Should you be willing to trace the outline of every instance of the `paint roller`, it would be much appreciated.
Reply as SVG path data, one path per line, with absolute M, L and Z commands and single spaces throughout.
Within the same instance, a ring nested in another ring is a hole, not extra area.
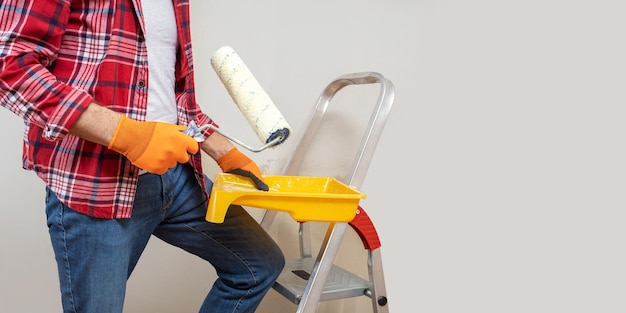
M 290 134 L 291 129 L 283 116 L 274 104 L 271 99 L 258 82 L 249 69 L 232 47 L 225 46 L 218 49 L 211 57 L 211 64 L 223 84 L 243 115 L 245 116 L 248 122 L 264 145 L 257 148 L 252 147 L 229 135 L 213 125 L 206 125 L 201 127 L 200 130 L 204 127 L 210 128 L 249 150 L 254 152 L 258 152 L 270 147 L 278 145 L 284 142 Z

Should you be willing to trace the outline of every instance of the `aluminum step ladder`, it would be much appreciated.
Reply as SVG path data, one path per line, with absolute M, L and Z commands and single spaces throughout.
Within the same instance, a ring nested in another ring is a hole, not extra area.
M 286 266 L 273 287 L 278 292 L 289 300 L 298 305 L 297 313 L 313 313 L 317 311 L 321 301 L 325 301 L 363 296 L 371 298 L 374 313 L 389 313 L 388 301 L 386 293 L 379 240 L 375 227 L 363 208 L 359 206 L 356 217 L 348 223 L 342 222 L 330 222 L 318 253 L 314 258 L 311 252 L 311 234 L 309 222 L 299 222 L 300 259 L 287 260 Z M 380 92 L 347 178 L 338 179 L 344 183 L 357 189 L 361 188 L 388 115 L 392 106 L 394 95 L 394 87 L 392 83 L 376 71 L 343 75 L 331 82 L 321 93 L 312 115 L 283 171 L 283 175 L 299 175 L 302 161 L 307 153 L 314 138 L 317 134 L 330 102 L 337 93 L 345 87 L 351 85 L 380 84 Z M 348 225 L 358 234 L 367 252 L 368 280 L 336 265 L 335 259 Z M 278 212 L 274 210 L 266 210 L 260 222 L 262 227 L 268 232 Z

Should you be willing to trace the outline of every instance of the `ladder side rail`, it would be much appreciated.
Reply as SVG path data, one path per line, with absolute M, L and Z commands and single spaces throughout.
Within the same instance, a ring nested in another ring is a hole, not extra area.
M 368 257 L 367 261 L 370 286 L 366 291 L 365 295 L 371 298 L 374 311 L 374 313 L 388 313 L 389 309 L 387 305 L 388 301 L 385 287 L 381 253 L 380 251 L 381 243 L 375 227 L 365 210 L 360 205 L 356 216 L 349 224 L 361 239 L 365 249 L 368 250 Z
M 337 223 L 331 222 L 327 230 L 326 235 L 319 251 L 308 281 L 305 288 L 296 313 L 314 313 L 317 311 L 324 287 L 329 273 L 332 267 L 343 237 L 347 228 L 348 223 Z
M 368 274 L 371 285 L 370 289 L 366 291 L 366 295 L 371 298 L 374 313 L 389 313 L 388 299 L 386 295 L 386 289 L 384 279 L 384 275 L 382 263 L 382 258 L 380 248 L 368 251 Z
M 392 83 L 381 75 L 377 73 L 370 73 L 361 83 L 380 83 L 380 92 L 376 107 L 374 109 L 369 122 L 369 126 L 362 139 L 359 150 L 360 152 L 356 157 L 353 163 L 353 166 L 350 172 L 352 176 L 348 179 L 346 183 L 359 189 L 362 185 L 370 165 L 387 119 L 390 112 L 394 97 L 394 87 Z

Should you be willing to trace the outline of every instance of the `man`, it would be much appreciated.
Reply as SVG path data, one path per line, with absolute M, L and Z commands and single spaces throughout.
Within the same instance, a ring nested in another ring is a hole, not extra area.
M 58 268 L 64 312 L 122 312 L 126 283 L 151 235 L 205 259 L 215 267 L 218 277 L 200 308 L 200 312 L 254 312 L 284 266 L 284 258 L 278 246 L 243 208 L 236 206 L 229 208 L 224 224 L 212 224 L 204 221 L 208 195 L 213 183 L 202 173 L 200 149 L 214 159 L 223 171 L 243 171 L 263 180 L 258 166 L 218 133 L 208 130 L 204 132 L 205 140 L 200 144 L 182 132 L 190 122 L 201 125 L 214 122 L 200 110 L 195 98 L 188 0 L 43 1 L 39 0 L 3 0 L 0 6 L 0 104 L 23 119 L 27 130 L 24 137 L 23 167 L 34 171 L 46 184 L 46 207 L 47 221 Z

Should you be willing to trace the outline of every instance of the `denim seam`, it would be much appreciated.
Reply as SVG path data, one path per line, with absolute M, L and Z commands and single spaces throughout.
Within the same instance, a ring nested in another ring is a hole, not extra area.
M 63 204 L 60 204 L 61 208 L 61 212 L 59 218 L 60 218 L 59 223 L 63 233 L 64 261 L 66 270 L 65 275 L 67 277 L 70 296 L 69 298 L 71 306 L 74 312 L 78 312 L 75 306 L 73 291 L 71 275 L 71 268 L 69 260 L 67 244 L 66 230 L 63 221 L 64 212 L 66 208 Z

